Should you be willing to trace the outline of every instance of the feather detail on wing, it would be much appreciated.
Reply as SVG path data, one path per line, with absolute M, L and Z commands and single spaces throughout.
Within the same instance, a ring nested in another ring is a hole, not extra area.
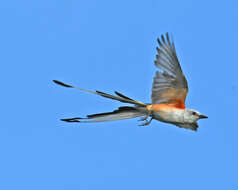
M 185 108 L 185 101 L 188 89 L 187 81 L 183 73 L 177 57 L 175 47 L 173 41 L 170 40 L 168 33 L 166 33 L 166 38 L 162 35 L 158 41 L 159 47 L 157 47 L 157 53 L 156 57 L 155 64 L 159 71 L 157 71 L 153 81 L 152 92 L 151 96 L 152 100 L 152 104 L 159 104 L 163 103 L 166 104 L 170 104 L 176 107 L 181 108 Z

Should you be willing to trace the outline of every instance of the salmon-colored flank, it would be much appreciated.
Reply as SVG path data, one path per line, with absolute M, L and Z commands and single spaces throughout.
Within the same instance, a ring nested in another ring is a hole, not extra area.
M 154 111 L 168 110 L 181 109 L 185 109 L 185 105 L 184 107 L 178 107 L 172 104 L 153 104 L 155 105 L 151 105 L 147 106 L 147 109 Z

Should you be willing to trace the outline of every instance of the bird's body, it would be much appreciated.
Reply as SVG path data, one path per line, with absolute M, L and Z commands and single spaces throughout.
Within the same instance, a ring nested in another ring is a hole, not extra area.
M 78 117 L 66 119 L 62 119 L 63 121 L 70 122 L 82 122 L 86 123 L 97 122 L 102 122 L 109 121 L 120 120 L 138 117 L 142 117 L 139 121 L 146 121 L 140 125 L 142 126 L 149 125 L 152 119 L 158 120 L 162 122 L 170 123 L 180 127 L 193 130 L 197 130 L 198 127 L 197 120 L 203 118 L 208 118 L 197 111 L 185 107 L 185 101 L 188 89 L 187 81 L 183 73 L 176 54 L 174 43 L 170 39 L 168 33 L 166 33 L 166 40 L 163 35 L 158 40 L 159 46 L 157 49 L 158 54 L 156 56 L 155 65 L 160 69 L 156 73 L 153 83 L 152 92 L 151 96 L 152 102 L 151 104 L 146 104 L 132 99 L 118 92 L 115 92 L 116 96 L 98 91 L 93 91 L 75 87 L 61 82 L 56 80 L 54 82 L 62 86 L 78 89 L 82 91 L 98 95 L 125 103 L 133 104 L 135 106 L 123 106 L 112 112 L 101 113 L 89 115 L 85 118 Z M 147 119 L 150 117 L 149 122 Z
M 180 123 L 184 122 L 184 118 L 183 118 L 185 110 L 185 109 L 178 108 L 174 108 L 173 106 L 166 104 L 157 104 L 153 105 L 149 105 L 148 107 L 148 110 L 152 110 L 153 114 L 153 118 L 158 120 L 161 121 L 171 123 Z

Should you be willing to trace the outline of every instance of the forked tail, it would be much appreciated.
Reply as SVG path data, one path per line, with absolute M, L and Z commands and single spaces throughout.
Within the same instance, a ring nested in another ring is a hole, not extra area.
M 61 119 L 62 121 L 69 122 L 80 122 L 84 123 L 97 122 L 101 122 L 112 121 L 128 119 L 143 116 L 144 114 L 144 113 L 139 111 L 136 107 L 122 106 L 124 107 L 120 107 L 112 112 L 107 112 L 95 114 L 89 115 L 88 114 L 86 118 L 77 117 L 73 118 Z
M 76 87 L 71 85 L 66 84 L 57 80 L 54 80 L 52 81 L 59 85 L 70 88 L 74 88 L 79 90 L 93 94 L 99 95 L 103 97 L 119 101 L 124 103 L 128 103 L 133 104 L 139 106 L 145 106 L 147 105 L 143 103 L 132 99 L 116 91 L 115 90 L 115 94 L 118 96 L 113 95 L 98 91 L 94 91 L 81 88 Z
M 147 114 L 146 106 L 147 105 L 143 103 L 132 99 L 116 91 L 114 92 L 117 96 L 98 91 L 93 91 L 76 87 L 72 86 L 56 80 L 52 80 L 57 84 L 66 87 L 70 88 L 74 88 L 79 90 L 93 94 L 99 95 L 103 97 L 119 101 L 125 103 L 133 104 L 136 106 L 132 107 L 128 106 L 124 106 L 120 107 L 112 112 L 108 112 L 95 114 L 89 115 L 88 114 L 86 118 L 77 117 L 73 118 L 61 119 L 62 121 L 69 122 L 82 122 L 86 123 L 93 122 L 100 122 L 111 121 L 128 119 L 142 116 Z

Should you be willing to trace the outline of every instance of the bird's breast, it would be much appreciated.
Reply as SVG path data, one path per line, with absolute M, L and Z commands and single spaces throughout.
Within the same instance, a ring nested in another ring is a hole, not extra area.
M 154 104 L 156 105 L 151 105 L 146 109 L 150 109 L 152 112 L 153 118 L 162 121 L 172 123 L 183 123 L 184 121 L 184 109 L 180 109 L 175 107 L 168 104 Z

